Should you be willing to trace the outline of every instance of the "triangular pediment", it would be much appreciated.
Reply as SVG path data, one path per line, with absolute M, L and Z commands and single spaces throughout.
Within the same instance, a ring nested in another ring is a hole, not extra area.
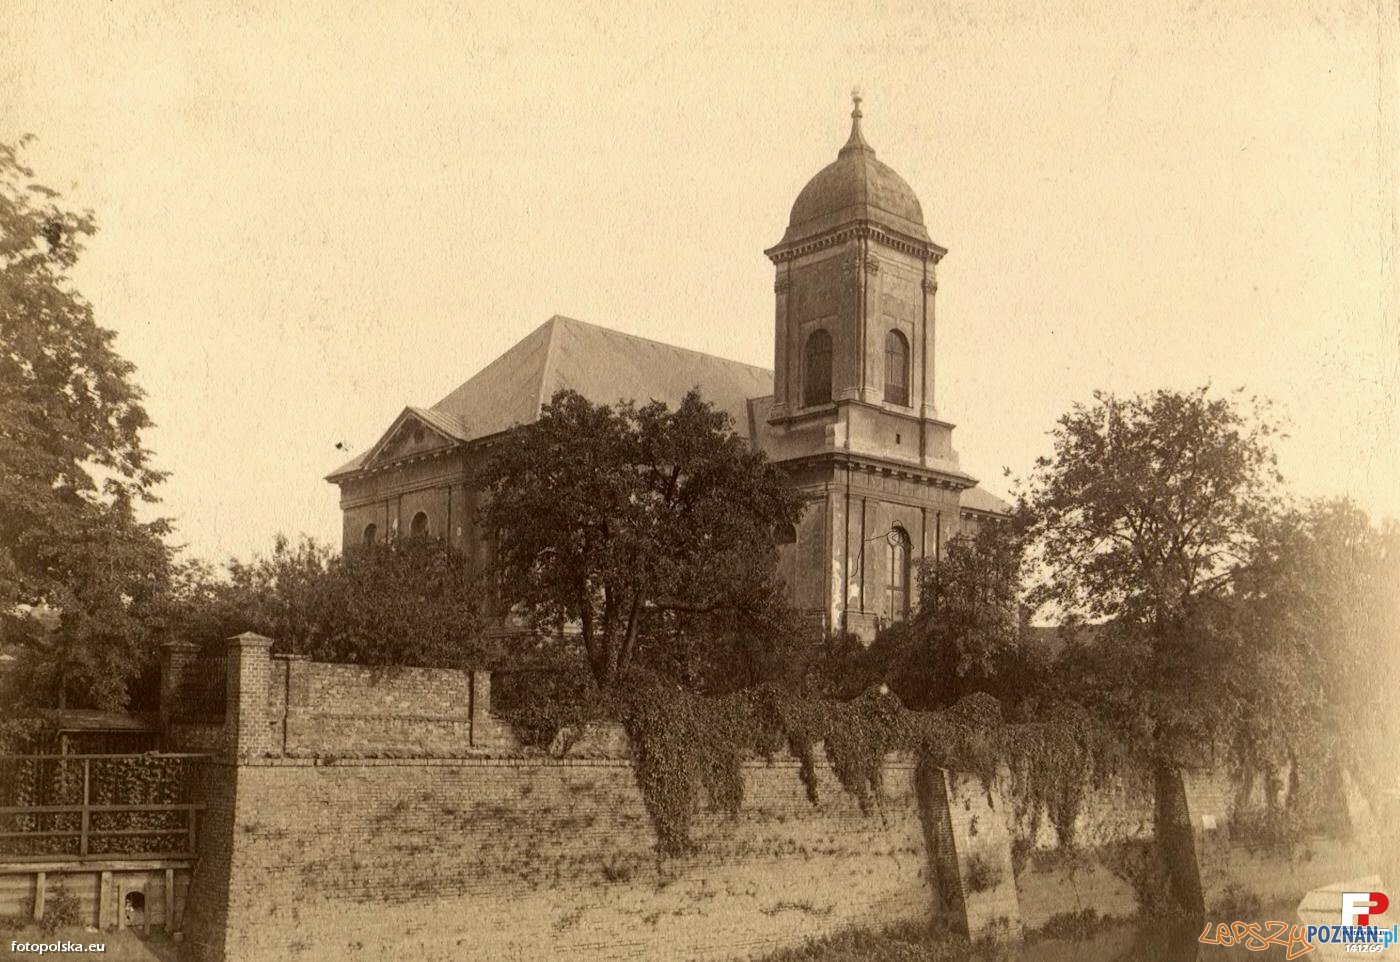
M 404 410 L 359 463 L 361 468 L 433 453 L 455 447 L 465 439 L 457 429 L 438 413 L 411 407 Z

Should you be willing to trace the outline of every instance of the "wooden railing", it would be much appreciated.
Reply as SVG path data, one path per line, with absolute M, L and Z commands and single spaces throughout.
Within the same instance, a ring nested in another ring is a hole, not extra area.
M 205 806 L 192 800 L 191 762 L 210 757 L 204 754 L 152 753 L 144 755 L 33 755 L 0 757 L 0 801 L 14 801 L 17 795 L 29 796 L 31 803 L 0 805 L 0 862 L 192 858 L 197 850 L 198 814 Z M 180 801 L 152 801 L 148 796 L 179 797 Z M 133 771 L 147 774 L 122 779 Z

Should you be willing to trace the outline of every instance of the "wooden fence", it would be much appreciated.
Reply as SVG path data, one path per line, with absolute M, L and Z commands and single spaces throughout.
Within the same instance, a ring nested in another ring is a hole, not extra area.
M 204 806 L 194 801 L 197 763 L 209 755 L 181 753 L 149 753 L 141 755 L 84 754 L 0 756 L 0 823 L 0 862 L 79 861 L 192 858 L 197 850 L 198 814 Z

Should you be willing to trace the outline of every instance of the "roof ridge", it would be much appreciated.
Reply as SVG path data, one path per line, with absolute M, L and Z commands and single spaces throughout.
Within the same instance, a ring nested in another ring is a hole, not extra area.
M 557 322 L 561 320 L 568 321 L 573 319 L 555 313 L 546 321 L 544 326 L 549 329 L 546 336 L 545 355 L 540 368 L 540 381 L 536 394 L 536 413 L 542 410 L 550 399 L 546 394 L 555 365 L 556 333 L 558 326 Z
M 547 323 L 562 321 L 572 324 L 601 331 L 613 335 L 663 347 L 673 351 L 679 351 L 748 368 L 772 375 L 772 369 L 767 368 L 715 354 L 635 334 L 593 322 L 556 314 Z

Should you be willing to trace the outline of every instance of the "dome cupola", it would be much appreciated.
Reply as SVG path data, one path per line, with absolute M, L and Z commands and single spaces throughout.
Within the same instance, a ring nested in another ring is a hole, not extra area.
M 891 168 L 876 158 L 875 151 L 864 138 L 861 128 L 862 111 L 860 94 L 853 94 L 852 126 L 850 135 L 835 161 L 818 172 L 800 192 L 792 208 L 789 225 L 778 248 L 785 248 L 851 223 L 865 222 L 876 225 L 916 242 L 931 243 L 925 224 L 920 203 L 910 186 Z

